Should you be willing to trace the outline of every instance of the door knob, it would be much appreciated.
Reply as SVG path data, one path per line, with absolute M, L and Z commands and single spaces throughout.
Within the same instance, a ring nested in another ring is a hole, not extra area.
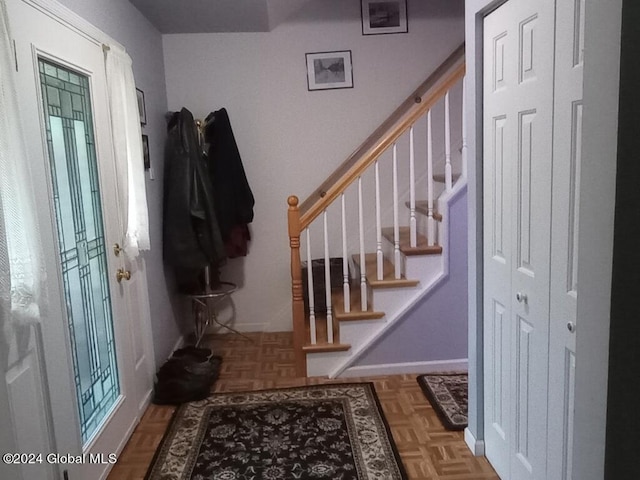
M 521 292 L 517 292 L 516 295 L 516 300 L 520 303 L 527 303 L 528 298 L 526 294 Z
M 117 243 L 115 243 L 113 247 L 113 251 L 115 256 L 118 257 L 123 250 L 121 246 Z
M 567 324 L 567 328 L 569 332 L 574 333 L 576 329 L 576 326 L 574 322 L 568 322 Z
M 130 271 L 124 270 L 123 268 L 119 268 L 116 272 L 116 278 L 119 284 L 123 279 L 129 281 L 131 277 L 131 275 Z

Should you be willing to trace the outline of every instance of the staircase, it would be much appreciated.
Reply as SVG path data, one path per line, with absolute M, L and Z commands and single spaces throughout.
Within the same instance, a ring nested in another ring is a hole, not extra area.
M 455 93 L 459 99 L 464 73 L 464 45 L 462 45 L 417 89 L 389 117 L 319 188 L 302 203 L 294 195 L 288 198 L 288 224 L 291 253 L 292 301 L 294 341 L 297 375 L 338 377 L 351 365 L 418 301 L 446 279 L 448 266 L 449 204 L 466 191 L 466 150 L 461 111 L 453 116 L 449 98 Z M 324 276 L 313 275 L 312 260 L 324 260 Z M 335 258 L 341 259 L 341 271 L 335 272 Z M 323 305 L 315 305 L 320 292 Z

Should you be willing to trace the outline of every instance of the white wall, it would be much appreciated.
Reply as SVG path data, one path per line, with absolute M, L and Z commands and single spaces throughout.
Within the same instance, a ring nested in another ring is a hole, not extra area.
M 151 251 L 144 254 L 147 270 L 151 316 L 156 363 L 160 363 L 166 359 L 180 334 L 181 325 L 176 322 L 170 298 L 172 288 L 165 279 L 162 255 L 162 179 L 165 132 L 166 95 L 161 35 L 145 17 L 126 0 L 60 0 L 60 2 L 122 44 L 133 60 L 133 68 L 137 87 L 144 91 L 147 116 L 147 124 L 142 129 L 142 133 L 149 136 L 151 163 L 157 179 L 151 181 L 147 173 L 147 190 L 150 220 Z
M 253 238 L 248 257 L 229 261 L 222 271 L 222 278 L 240 283 L 241 287 L 233 296 L 235 307 L 235 326 L 241 330 L 291 330 L 291 293 L 289 253 L 286 219 L 286 198 L 293 193 L 302 200 L 352 152 L 463 40 L 463 0 L 409 1 L 409 34 L 362 36 L 359 1 L 324 0 L 310 3 L 269 33 L 231 33 L 163 36 L 169 110 L 176 110 L 184 106 L 201 119 L 211 111 L 224 107 L 228 110 L 248 178 L 256 199 L 255 220 L 251 226 Z M 307 88 L 305 52 L 352 50 L 354 89 L 309 92 Z

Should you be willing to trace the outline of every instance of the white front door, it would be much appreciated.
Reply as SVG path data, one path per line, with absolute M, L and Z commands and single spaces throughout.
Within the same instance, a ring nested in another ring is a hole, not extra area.
M 42 323 L 42 341 L 55 449 L 62 462 L 54 468 L 71 480 L 103 479 L 137 422 L 151 382 L 149 344 L 139 318 L 132 315 L 139 307 L 140 283 L 134 283 L 137 291 L 130 292 L 128 280 L 116 281 L 116 272 L 129 266 L 121 255 L 116 255 L 113 246 L 122 242 L 122 220 L 119 215 L 109 116 L 103 51 L 101 45 L 42 9 L 22 0 L 8 0 L 10 25 L 15 39 L 19 98 L 24 130 L 28 139 L 27 149 L 39 210 L 39 226 L 44 244 L 48 277 L 48 312 Z M 85 454 L 81 462 L 64 462 L 66 456 Z M 133 270 L 133 279 L 145 273 Z
M 509 0 L 484 19 L 484 179 L 484 332 L 485 426 L 486 455 L 502 478 L 511 480 L 545 478 L 546 472 L 550 241 L 553 110 L 553 76 L 555 5 L 553 0 Z

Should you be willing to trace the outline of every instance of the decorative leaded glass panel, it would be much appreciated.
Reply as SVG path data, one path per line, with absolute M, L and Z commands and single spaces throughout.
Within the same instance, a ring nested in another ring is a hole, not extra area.
M 46 60 L 39 58 L 39 70 L 42 89 L 48 146 L 64 292 L 73 359 L 74 373 L 83 444 L 86 444 L 109 413 L 120 393 L 114 343 L 112 311 L 107 272 L 105 241 L 94 140 L 89 83 L 88 77 Z

